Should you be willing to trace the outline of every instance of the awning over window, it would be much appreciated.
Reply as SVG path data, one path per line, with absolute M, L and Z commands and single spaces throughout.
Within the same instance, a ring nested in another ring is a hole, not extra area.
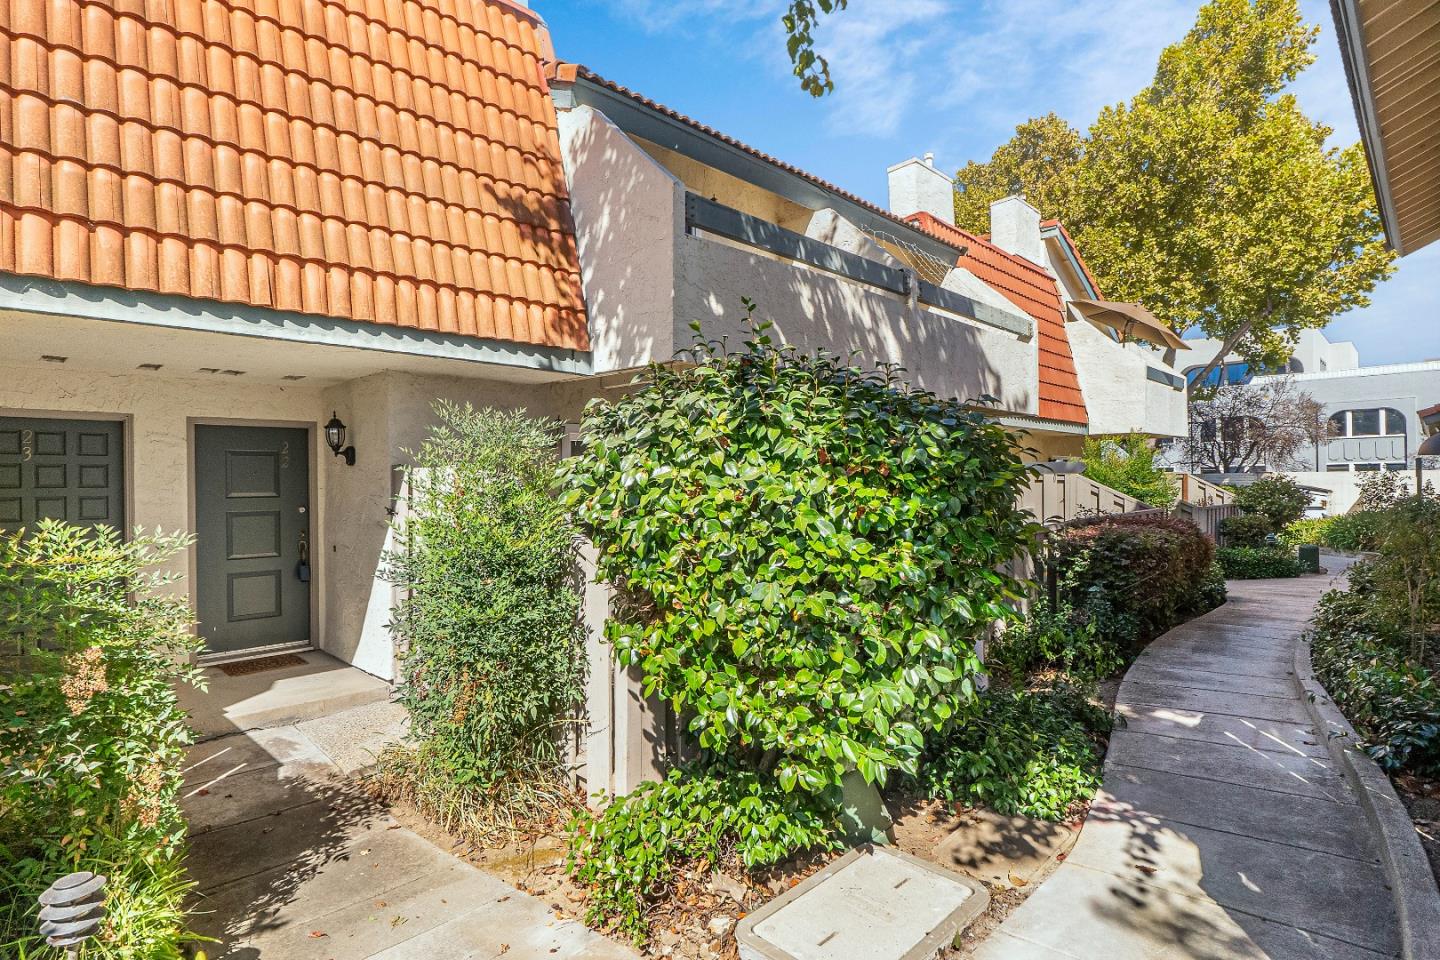
M 1070 303 L 1082 317 L 1101 328 L 1112 329 L 1118 334 L 1122 342 L 1132 339 L 1143 340 L 1168 349 L 1190 349 L 1187 343 L 1166 325 L 1138 303 L 1104 301 L 1077 299 Z

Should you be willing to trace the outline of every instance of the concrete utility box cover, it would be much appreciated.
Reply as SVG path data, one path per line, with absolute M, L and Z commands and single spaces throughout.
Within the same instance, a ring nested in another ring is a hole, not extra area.
M 984 910 L 990 897 L 979 882 L 900 852 L 866 845 L 847 854 L 741 921 L 736 933 L 741 960 L 929 960 Z

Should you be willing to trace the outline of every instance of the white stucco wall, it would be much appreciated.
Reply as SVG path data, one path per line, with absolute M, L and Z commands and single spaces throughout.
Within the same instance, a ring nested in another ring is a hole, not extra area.
M 1117 343 L 1088 321 L 1071 319 L 1066 327 L 1089 416 L 1090 433 L 1099 435 L 1137 432 L 1149 435 L 1177 437 L 1186 435 L 1188 427 L 1186 392 L 1147 378 L 1147 366 L 1179 376 L 1175 369 L 1165 363 L 1161 354 L 1141 342 Z
M 593 371 L 598 373 L 635 368 L 656 359 L 669 360 L 674 354 L 673 336 L 675 256 L 676 244 L 684 229 L 684 185 L 600 113 L 583 106 L 559 112 L 559 133 L 576 234 L 583 288 L 590 324 Z
M 1038 410 L 1036 340 L 909 302 L 908 298 L 732 242 L 685 233 L 683 200 L 687 188 L 711 195 L 689 180 L 704 171 L 691 162 L 669 171 L 655 157 L 678 163 L 668 152 L 634 142 L 595 109 L 580 107 L 559 111 L 561 140 L 575 221 L 597 373 L 640 366 L 652 360 L 667 361 L 695 341 L 689 324 L 700 321 L 704 337 L 739 336 L 743 297 L 750 296 L 783 342 L 847 355 L 856 350 L 861 364 L 893 363 L 905 367 L 909 380 L 942 396 L 970 399 L 988 394 L 999 397 L 1007 410 L 1033 414 Z M 801 223 L 786 201 L 772 213 L 788 228 L 840 241 L 840 247 L 892 264 L 894 259 L 827 209 L 808 214 Z M 760 188 L 745 184 L 749 193 L 720 196 L 719 200 L 765 219 Z M 995 291 L 963 289 L 963 293 L 1012 313 L 1013 305 Z
M 312 427 L 323 422 L 320 389 L 304 385 L 268 385 L 263 388 L 226 378 L 187 379 L 165 376 L 157 372 L 112 373 L 60 365 L 45 364 L 34 366 L 0 366 L 0 416 L 64 415 L 71 418 L 122 420 L 125 424 L 126 523 L 129 528 L 140 526 L 150 531 L 183 532 L 193 529 L 190 430 L 193 422 L 224 423 L 237 420 Z M 314 501 L 322 501 L 332 471 L 311 459 L 311 483 Z M 193 549 L 168 568 L 184 577 L 173 589 L 187 593 L 194 562 Z M 323 619 L 323 607 L 312 601 L 312 631 Z M 325 575 L 325 559 L 317 556 L 313 565 L 317 580 Z
M 981 323 L 910 304 L 908 298 L 808 267 L 702 237 L 684 236 L 678 259 L 675 331 L 676 343 L 694 339 L 687 326 L 697 319 L 706 338 L 729 337 L 733 343 L 742 335 L 743 296 L 757 302 L 757 318 L 773 322 L 772 337 L 805 349 L 823 349 L 843 356 L 855 351 L 860 365 L 899 364 L 909 382 L 947 398 L 974 399 L 986 394 L 999 397 L 1005 409 L 1034 414 L 1038 373 L 1034 337 L 1025 338 Z

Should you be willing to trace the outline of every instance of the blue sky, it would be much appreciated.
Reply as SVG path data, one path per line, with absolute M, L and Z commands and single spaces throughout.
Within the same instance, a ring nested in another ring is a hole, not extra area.
M 986 159 L 1023 119 L 1053 110 L 1083 130 L 1103 105 L 1127 99 L 1148 81 L 1161 48 L 1186 33 L 1199 0 L 851 0 L 849 10 L 827 22 L 818 39 L 836 80 L 837 92 L 818 102 L 800 91 L 789 70 L 778 20 L 782 0 L 531 0 L 549 24 L 558 54 L 875 202 L 885 204 L 885 168 L 907 157 L 933 150 L 941 167 L 954 170 L 969 159 Z M 1440 358 L 1440 243 L 1403 259 L 1396 273 L 1375 291 L 1371 307 L 1342 314 L 1331 323 L 1326 336 L 1356 341 L 1364 364 Z M 1301 0 L 1306 19 L 1321 26 L 1317 63 L 1296 84 L 1296 93 L 1308 114 L 1336 128 L 1331 142 L 1347 143 L 1359 138 L 1325 0 Z

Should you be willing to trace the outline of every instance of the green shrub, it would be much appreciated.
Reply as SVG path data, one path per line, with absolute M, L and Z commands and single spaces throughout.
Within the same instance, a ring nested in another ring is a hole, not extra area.
M 647 689 L 672 702 L 702 749 L 773 778 L 784 788 L 824 791 L 853 766 L 870 782 L 883 782 L 889 770 L 914 770 L 927 732 L 948 723 L 973 699 L 980 664 L 974 645 L 995 620 L 1011 618 L 1018 586 L 997 570 L 1026 547 L 1037 528 L 1016 503 L 1028 476 L 1007 431 L 958 403 L 905 387 L 894 374 L 865 372 L 830 357 L 772 347 L 762 328 L 737 354 L 711 343 L 695 350 L 693 368 L 652 368 L 650 385 L 615 402 L 593 401 L 582 425 L 587 452 L 565 463 L 570 502 L 600 551 L 599 574 L 628 593 L 630 615 L 611 619 L 606 634 L 622 663 L 638 666 Z
M 1266 544 L 1268 535 L 1272 533 L 1274 529 L 1269 519 L 1259 514 L 1240 514 L 1227 517 L 1221 520 L 1218 528 L 1221 540 L 1227 547 L 1250 548 L 1259 548 Z
M 1179 491 L 1175 476 L 1158 468 L 1155 464 L 1156 452 L 1148 438 L 1139 434 L 1129 434 L 1121 437 L 1103 437 L 1087 438 L 1084 442 L 1082 456 L 1086 465 L 1085 475 L 1097 482 L 1134 498 L 1149 506 L 1168 509 L 1176 503 Z
M 834 847 L 837 826 L 834 806 L 802 791 L 784 791 L 770 778 L 737 768 L 676 768 L 661 782 L 644 782 L 628 795 L 617 798 L 597 814 L 581 811 L 573 823 L 568 870 L 588 891 L 587 922 L 622 932 L 643 945 L 648 933 L 647 908 L 670 890 L 679 867 L 688 862 L 701 861 L 720 868 L 733 857 L 747 869 L 774 864 L 796 850 Z
M 1269 474 L 1248 485 L 1240 486 L 1235 489 L 1235 503 L 1243 514 L 1263 516 L 1268 521 L 1271 530 L 1277 531 L 1302 517 L 1311 497 L 1290 477 L 1280 474 Z
M 1096 736 L 1109 730 L 1109 717 L 1072 686 L 1061 684 L 1035 691 L 1004 689 L 982 696 L 977 716 L 929 744 L 917 780 L 926 795 L 974 806 L 983 805 L 1005 815 L 1022 815 L 1057 821 L 1066 818 L 1080 801 L 1088 800 L 1101 785 L 1101 751 Z
M 1322 545 L 1326 543 L 1327 532 L 1333 523 L 1335 517 L 1318 517 L 1316 518 L 1304 518 L 1293 521 L 1277 533 L 1279 542 L 1286 547 L 1293 548 L 1303 545 Z
M 1192 612 L 1198 613 L 1217 608 L 1226 602 L 1228 595 L 1225 572 L 1218 562 L 1212 561 L 1206 572 L 1196 586 L 1194 598 L 1191 604 Z
M 413 748 L 395 748 L 383 755 L 377 781 L 386 793 L 405 797 L 442 825 L 477 839 L 514 825 L 515 819 L 568 801 L 559 788 L 561 734 L 583 694 L 583 637 L 578 621 L 580 597 L 574 588 L 575 533 L 566 510 L 552 494 L 559 426 L 527 415 L 441 403 L 435 408 L 438 421 L 407 471 L 409 497 L 395 527 L 399 549 L 387 556 L 387 576 L 406 592 L 391 623 L 400 653 L 400 699 L 409 713 Z
M 1361 590 L 1329 592 L 1320 602 L 1311 638 L 1313 667 L 1319 680 L 1362 737 L 1366 751 L 1387 771 L 1407 771 L 1426 777 L 1440 776 L 1440 684 L 1430 669 L 1406 659 L 1404 636 L 1387 631 L 1383 615 L 1377 615 L 1375 595 Z
M 1157 514 L 1125 514 L 1100 517 L 1090 523 L 1065 528 L 1052 539 L 1054 562 L 1059 570 L 1061 600 L 1099 620 L 1098 635 L 1112 639 L 1129 652 L 1173 626 L 1182 618 L 1200 611 L 1207 597 L 1203 588 L 1214 556 L 1214 546 L 1192 521 Z
M 1323 544 L 1333 549 L 1352 552 L 1373 550 L 1377 548 L 1382 534 L 1383 510 L 1363 510 L 1335 516 L 1325 530 Z
M 1256 547 L 1222 547 L 1216 551 L 1216 558 L 1227 579 L 1243 580 L 1299 577 L 1302 571 L 1294 551 L 1284 548 Z
M 1034 604 L 1025 619 L 1008 627 L 990 645 L 987 651 L 987 666 L 1000 669 L 1007 678 L 1020 685 L 1030 673 L 1039 670 L 1055 669 L 1080 678 L 1096 680 L 1114 675 L 1126 664 L 1126 657 L 1114 635 L 1105 635 L 1103 619 L 1093 616 L 1094 608 L 1077 610 L 1063 603 L 1058 611 L 1051 611 L 1048 601 L 1042 599 Z
M 187 664 L 198 646 L 187 601 L 167 588 L 175 577 L 152 571 L 188 545 L 185 537 L 137 535 L 127 541 L 109 527 L 92 531 L 45 520 L 33 531 L 0 535 L 0 610 L 6 643 L 0 667 L 0 955 L 28 955 L 44 951 L 36 934 L 35 898 L 55 878 L 80 869 L 108 875 L 107 917 L 88 956 L 123 958 L 178 958 L 187 933 L 184 901 L 190 888 L 182 867 L 186 833 L 177 798 L 189 732 L 174 691 L 177 683 L 199 683 L 199 672 Z
M 1398 501 L 1383 513 L 1379 555 L 1373 566 L 1377 600 L 1392 620 L 1403 625 L 1411 661 L 1426 663 L 1431 632 L 1440 624 L 1440 501 L 1430 497 L 1411 496 Z

